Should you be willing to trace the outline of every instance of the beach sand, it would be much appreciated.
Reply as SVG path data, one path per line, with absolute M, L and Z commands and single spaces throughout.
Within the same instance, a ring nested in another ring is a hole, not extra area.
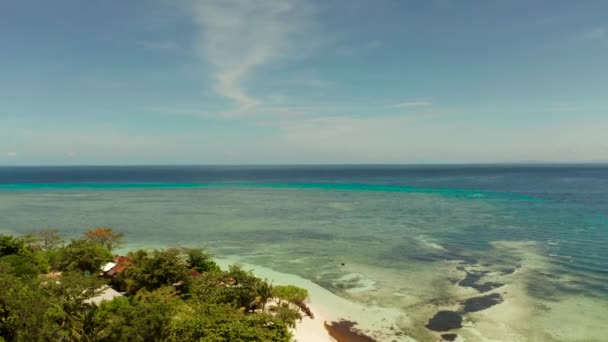
M 297 322 L 296 327 L 292 332 L 297 342 L 335 342 L 336 340 L 332 338 L 325 327 L 325 323 L 328 319 L 324 316 L 322 312 L 317 309 L 313 305 L 307 304 L 314 316 L 314 320 L 308 316 L 304 316 L 301 321 Z
M 307 289 L 309 293 L 309 299 L 307 304 L 311 309 L 315 317 L 314 319 L 304 318 L 297 325 L 294 334 L 298 342 L 313 342 L 336 341 L 330 335 L 325 325 L 344 321 L 353 323 L 353 329 L 373 338 L 378 341 L 416 341 L 411 338 L 398 333 L 388 336 L 390 331 L 401 332 L 397 324 L 406 318 L 400 310 L 392 308 L 385 308 L 372 305 L 365 305 L 349 301 L 308 280 L 296 275 L 278 272 L 268 268 L 243 262 L 238 257 L 217 259 L 218 264 L 223 268 L 233 264 L 240 264 L 247 270 L 251 270 L 257 276 L 275 285 L 293 285 Z

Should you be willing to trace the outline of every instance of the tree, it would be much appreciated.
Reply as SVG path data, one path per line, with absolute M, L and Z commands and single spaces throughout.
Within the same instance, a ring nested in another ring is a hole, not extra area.
M 265 310 L 266 304 L 273 294 L 273 286 L 270 284 L 265 280 L 256 288 L 258 297 L 256 299 L 258 303 L 261 307 L 263 312 Z
M 84 234 L 86 239 L 96 242 L 100 244 L 110 250 L 112 250 L 120 246 L 121 246 L 124 235 L 123 233 L 118 233 L 114 232 L 112 228 L 108 227 L 99 227 L 94 229 L 86 231 Z
M 43 336 L 48 332 L 54 329 L 48 328 L 53 322 L 48 321 L 45 314 L 49 307 L 48 298 L 39 288 L 38 284 L 32 279 L 26 279 L 14 276 L 6 264 L 0 263 L 0 335 L 10 341 L 35 341 L 44 340 Z
M 213 261 L 212 255 L 206 252 L 199 248 L 183 248 L 184 251 L 187 257 L 187 262 L 189 268 L 198 272 L 202 272 L 217 271 L 221 268 Z
M 142 288 L 151 291 L 164 286 L 170 286 L 181 282 L 186 287 L 190 278 L 190 273 L 187 262 L 179 249 L 173 248 L 162 250 L 154 250 L 150 252 L 144 250 L 140 250 L 127 254 L 132 260 L 132 264 L 123 272 L 119 274 L 119 280 L 126 284 L 127 290 L 131 293 L 135 293 Z
M 85 302 L 85 301 L 98 295 L 104 283 L 103 279 L 93 276 L 86 276 L 79 272 L 64 272 L 59 281 L 53 282 L 48 281 L 42 289 L 48 293 L 51 309 L 44 315 L 53 319 L 56 325 L 53 336 L 47 340 L 60 341 L 84 341 L 88 340 L 87 333 L 90 329 L 90 315 L 93 309 L 92 305 Z
M 35 278 L 21 278 L 10 275 L 0 262 L 0 335 L 11 341 L 86 341 L 86 318 L 92 308 L 84 304 L 84 300 L 93 296 L 97 293 L 96 289 L 101 285 L 100 280 L 96 277 L 86 277 L 78 273 L 74 274 L 65 273 L 59 281 L 48 281 Z
M 15 238 L 11 236 L 0 236 L 0 261 L 10 265 L 12 274 L 19 276 L 36 276 L 39 272 L 43 272 L 47 270 L 49 265 L 47 258 L 43 255 L 37 253 L 28 245 L 24 239 L 19 238 Z
M 236 309 L 242 309 L 247 312 L 251 312 L 259 308 L 264 308 L 266 302 L 271 296 L 272 292 L 272 288 L 266 281 L 256 277 L 252 272 L 244 270 L 241 266 L 231 265 L 228 271 L 219 271 L 207 272 L 193 279 L 192 279 L 189 289 L 189 294 L 194 300 L 209 303 L 215 303 L 230 304 Z
M 0 262 L 5 264 L 9 266 L 6 272 L 19 277 L 33 277 L 38 276 L 40 269 L 36 262 L 31 254 L 24 256 L 13 254 L 1 257 L 0 258 Z
M 179 307 L 184 305 L 179 297 L 175 295 L 173 288 L 167 287 L 150 292 L 143 290 L 138 292 L 136 296 L 126 297 L 119 297 L 109 301 L 102 302 L 100 306 L 94 315 L 94 326 L 92 334 L 96 341 L 103 342 L 131 342 L 160 341 L 167 337 L 169 325 L 171 318 Z
M 290 342 L 292 336 L 286 324 L 279 319 L 269 314 L 260 313 L 247 315 L 226 304 L 221 304 L 197 302 L 190 302 L 189 305 L 183 307 L 181 311 L 176 314 L 171 321 L 169 329 L 169 336 L 166 341 L 171 342 L 175 341 L 226 342 Z
M 294 309 L 290 307 L 287 303 L 285 303 L 280 305 L 271 307 L 270 309 L 274 316 L 282 321 L 290 327 L 295 328 L 296 322 L 297 320 L 301 320 L 302 316 Z
M 71 271 L 78 270 L 83 272 L 87 271 L 92 272 L 96 272 L 100 270 L 101 266 L 110 261 L 113 260 L 113 256 L 107 248 L 96 242 L 88 240 L 73 240 L 71 243 L 59 250 L 59 253 L 57 257 L 58 269 L 62 271 Z
M 98 306 L 89 301 L 107 285 L 105 278 L 87 274 L 83 271 L 97 271 L 104 262 L 113 259 L 110 251 L 100 243 L 92 240 L 74 240 L 66 246 L 58 248 L 49 245 L 34 249 L 23 240 L 7 236 L 0 236 L 0 340 L 23 342 L 36 341 L 87 341 L 91 342 L 128 341 L 183 341 L 286 342 L 292 340 L 289 328 L 294 326 L 298 313 L 286 303 L 271 314 L 258 310 L 274 292 L 268 283 L 239 266 L 231 266 L 228 271 L 221 271 L 208 254 L 198 249 L 139 250 L 129 254 L 133 263 L 116 277 L 123 278 L 133 295 L 103 302 Z M 58 269 L 64 271 L 39 277 L 39 273 L 48 270 L 49 253 L 56 255 Z M 203 273 L 193 275 L 192 269 Z
M 291 285 L 285 286 L 274 286 L 273 290 L 274 296 L 280 299 L 285 300 L 291 303 L 295 304 L 299 306 L 308 296 L 308 291 L 305 289 Z
M 8 235 L 0 235 L 0 257 L 8 255 L 17 254 L 21 254 L 28 248 L 24 240 Z
M 58 230 L 48 229 L 50 230 L 43 230 L 34 232 L 29 234 L 25 236 L 25 239 L 32 248 L 36 250 L 40 250 L 47 251 L 55 249 L 60 246 L 63 242 L 63 238 L 60 234 Z

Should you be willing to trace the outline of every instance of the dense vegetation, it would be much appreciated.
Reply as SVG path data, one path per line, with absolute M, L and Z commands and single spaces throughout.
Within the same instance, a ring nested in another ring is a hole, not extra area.
M 227 270 L 222 271 L 209 255 L 200 249 L 172 248 L 161 250 L 139 250 L 129 253 L 130 265 L 121 272 L 111 277 L 102 277 L 101 266 L 114 259 L 111 250 L 121 244 L 122 235 L 109 228 L 99 228 L 84 233 L 83 238 L 66 243 L 56 231 L 39 232 L 22 237 L 0 236 L 0 340 L 13 341 L 291 341 L 290 329 L 300 317 L 298 308 L 307 295 L 306 290 L 295 287 L 275 287 L 238 266 L 232 266 Z M 126 295 L 94 305 L 90 300 L 109 285 Z

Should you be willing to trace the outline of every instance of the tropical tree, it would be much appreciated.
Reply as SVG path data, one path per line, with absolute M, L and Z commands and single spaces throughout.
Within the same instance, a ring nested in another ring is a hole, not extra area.
M 168 337 L 168 331 L 170 320 L 174 314 L 183 303 L 170 286 L 150 292 L 143 290 L 138 292 L 136 296 L 126 297 L 119 297 L 112 300 L 103 302 L 94 314 L 94 326 L 92 334 L 97 342 L 133 342 L 160 341 Z
M 273 291 L 273 295 L 280 300 L 284 300 L 293 304 L 301 308 L 305 307 L 304 301 L 308 296 L 308 291 L 305 289 L 291 285 L 285 286 L 274 286 Z
M 206 252 L 202 249 L 198 248 L 183 248 L 185 255 L 186 253 L 187 259 L 188 267 L 193 270 L 200 272 L 219 271 L 219 266 L 214 262 L 211 254 Z
M 36 279 L 26 279 L 13 275 L 6 264 L 0 262 L 0 335 L 9 341 L 32 341 L 51 340 L 44 338 L 53 331 L 54 322 L 50 321 L 46 313 L 49 309 L 49 299 L 44 292 L 41 291 Z
M 215 271 L 205 273 L 191 280 L 189 288 L 189 294 L 194 300 L 208 303 L 225 304 L 230 304 L 236 309 L 241 309 L 246 312 L 251 312 L 258 308 L 264 308 L 265 304 L 272 294 L 272 287 L 266 281 L 256 277 L 252 272 L 248 271 L 237 265 L 231 265 L 228 271 Z
M 121 245 L 124 234 L 115 232 L 112 228 L 108 227 L 98 227 L 94 229 L 89 230 L 84 233 L 86 239 L 96 242 L 100 244 L 110 250 L 113 250 Z
M 265 280 L 256 288 L 257 294 L 256 301 L 257 301 L 259 306 L 260 306 L 264 312 L 264 310 L 268 301 L 273 295 L 273 286 L 270 284 Z
M 100 270 L 101 266 L 110 261 L 113 260 L 113 255 L 109 250 L 98 242 L 87 240 L 73 240 L 70 244 L 59 250 L 59 253 L 57 257 L 57 266 L 60 271 L 73 271 L 78 270 L 84 272 L 96 272 Z
M 132 260 L 132 264 L 121 273 L 119 275 L 120 280 L 126 284 L 127 290 L 131 293 L 135 293 L 142 288 L 151 291 L 164 286 L 179 285 L 182 287 L 186 286 L 190 278 L 190 272 L 188 263 L 179 249 L 173 248 L 163 250 L 153 250 L 149 252 L 144 250 L 140 250 L 127 254 Z
M 36 276 L 41 271 L 46 271 L 49 266 L 48 261 L 45 256 L 37 253 L 28 245 L 24 239 L 19 238 L 15 238 L 11 236 L 0 236 L 0 261 L 10 265 L 12 274 L 19 276 Z
M 104 283 L 103 279 L 93 276 L 86 276 L 79 272 L 68 272 L 62 274 L 60 280 L 53 282 L 47 282 L 42 289 L 48 294 L 51 309 L 45 315 L 51 318 L 55 321 L 56 325 L 53 336 L 50 340 L 65 341 L 88 341 L 87 331 L 91 329 L 87 325 L 92 308 L 91 304 L 87 304 L 87 300 L 98 295 Z
M 286 323 L 273 315 L 260 313 L 248 315 L 234 309 L 231 305 L 199 302 L 191 302 L 174 316 L 170 323 L 169 336 L 166 340 L 171 342 L 176 341 L 223 342 L 286 342 L 291 341 L 292 336 Z
M 25 236 L 24 238 L 33 249 L 47 251 L 55 249 L 60 246 L 63 242 L 63 238 L 60 234 L 58 230 L 50 229 L 46 230 L 36 231 Z
M 0 235 L 0 257 L 8 255 L 17 254 L 21 254 L 27 249 L 27 245 L 23 239 L 18 238 L 8 235 Z

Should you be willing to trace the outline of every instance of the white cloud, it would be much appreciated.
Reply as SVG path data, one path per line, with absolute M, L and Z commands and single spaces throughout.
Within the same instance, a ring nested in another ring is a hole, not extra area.
M 17 152 L 8 152 L 7 155 L 9 158 L 13 158 L 17 157 Z
M 247 114 L 262 104 L 261 100 L 250 93 L 243 84 L 260 67 L 290 57 L 293 48 L 297 46 L 298 35 L 303 34 L 312 22 L 312 10 L 309 4 L 295 0 L 203 0 L 194 3 L 195 18 L 202 31 L 201 39 L 196 43 L 203 55 L 213 68 L 215 81 L 214 90 L 220 95 L 233 102 L 236 109 L 223 114 L 227 116 L 237 116 Z
M 429 101 L 408 101 L 410 102 L 405 102 L 389 105 L 388 104 L 387 108 L 403 108 L 422 107 L 428 107 L 433 105 L 433 103 Z

